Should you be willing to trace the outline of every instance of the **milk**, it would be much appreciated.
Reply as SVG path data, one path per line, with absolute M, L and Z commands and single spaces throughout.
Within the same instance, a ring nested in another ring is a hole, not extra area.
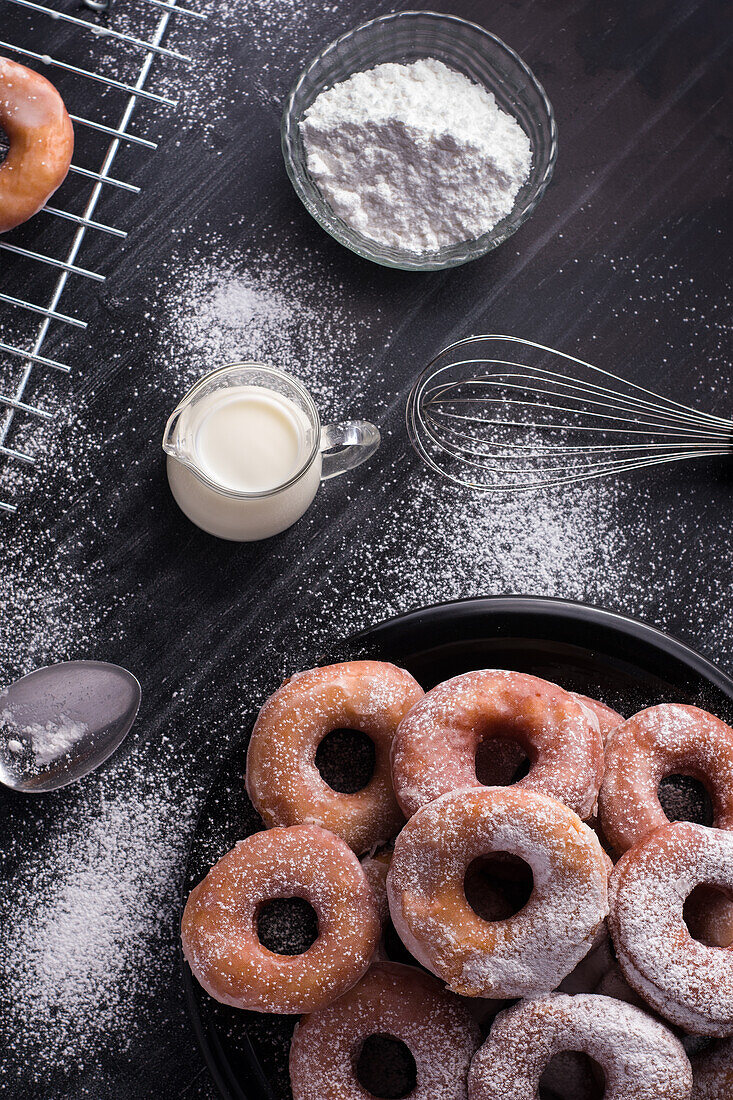
M 194 448 L 200 466 L 217 485 L 239 492 L 256 493 L 273 490 L 290 480 L 308 456 L 308 422 L 302 412 L 285 396 L 259 387 L 241 386 L 212 394 L 203 402 L 199 412 L 200 421 L 194 437 Z

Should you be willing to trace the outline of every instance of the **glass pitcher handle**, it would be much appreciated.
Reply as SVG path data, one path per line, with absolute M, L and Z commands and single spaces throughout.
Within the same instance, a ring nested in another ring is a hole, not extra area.
M 381 441 L 380 432 L 376 426 L 366 421 L 349 421 L 339 424 L 330 424 L 322 427 L 321 436 L 322 468 L 321 480 L 330 479 L 356 467 L 369 459 L 377 450 Z

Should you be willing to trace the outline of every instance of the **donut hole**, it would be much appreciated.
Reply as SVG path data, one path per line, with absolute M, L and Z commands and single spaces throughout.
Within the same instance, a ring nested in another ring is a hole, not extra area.
M 582 1051 L 567 1050 L 556 1053 L 547 1064 L 540 1078 L 538 1092 L 539 1100 L 603 1100 L 606 1089 L 605 1073 L 599 1063 Z
M 733 894 L 704 883 L 695 887 L 685 901 L 683 908 L 683 919 L 692 938 L 706 946 L 727 948 L 733 944 Z
M 496 737 L 487 737 L 478 744 L 475 755 L 475 769 L 478 782 L 487 786 L 508 786 L 514 784 L 527 775 L 531 761 L 522 746 L 514 740 Z
M 8 154 L 10 146 L 9 138 L 0 124 L 0 164 L 1 166 Z
M 369 736 L 361 731 L 352 729 L 336 729 L 329 732 L 319 744 L 316 752 L 315 763 L 325 783 L 338 793 L 354 794 L 366 787 L 374 775 L 376 758 L 375 747 Z
M 405 1043 L 392 1035 L 381 1033 L 377 1033 L 367 1037 L 361 1044 L 354 1061 L 354 1072 L 361 1087 L 372 1096 L 384 1100 L 399 1100 L 413 1092 L 417 1084 L 417 1067 L 411 1051 Z
M 528 902 L 534 886 L 532 868 L 521 858 L 507 852 L 495 852 L 474 859 L 467 868 L 464 879 L 464 891 L 468 904 L 481 919 L 491 922 L 509 919 L 517 914 Z
M 680 774 L 672 774 L 663 778 L 658 786 L 658 797 L 663 810 L 669 821 L 688 821 L 710 827 L 714 822 L 713 802 L 708 791 L 702 782 L 691 776 Z
M 304 899 L 297 897 L 270 899 L 260 905 L 256 917 L 256 931 L 261 944 L 268 950 L 276 954 L 290 956 L 304 953 L 315 941 L 318 935 L 318 919 L 315 909 Z

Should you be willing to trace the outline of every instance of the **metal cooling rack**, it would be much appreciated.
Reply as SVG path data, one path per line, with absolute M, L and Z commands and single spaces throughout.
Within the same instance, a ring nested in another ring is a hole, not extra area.
M 83 329 L 88 325 L 82 318 L 64 313 L 59 309 L 69 278 L 76 277 L 103 283 L 107 276 L 76 264 L 87 231 L 98 232 L 123 240 L 127 235 L 125 231 L 95 219 L 94 214 L 105 188 L 110 187 L 135 195 L 141 188 L 111 175 L 116 156 L 123 143 L 151 151 L 157 149 L 157 143 L 127 130 L 136 107 L 141 100 L 170 108 L 176 108 L 176 100 L 147 90 L 145 86 L 155 59 L 161 57 L 184 63 L 192 61 L 187 56 L 161 44 L 172 17 L 204 21 L 206 16 L 194 10 L 178 6 L 175 0 L 134 0 L 134 5 L 141 10 L 146 5 L 160 12 L 153 34 L 145 38 L 114 29 L 108 15 L 106 25 L 89 21 L 31 0 L 0 0 L 0 14 L 4 4 L 20 7 L 49 20 L 49 30 L 60 21 L 93 38 L 113 41 L 140 58 L 136 79 L 129 83 L 65 61 L 0 39 L 0 52 L 18 56 L 21 62 L 55 68 L 94 87 L 100 85 L 120 94 L 116 126 L 90 117 L 70 114 L 76 133 L 75 157 L 83 130 L 91 130 L 111 138 L 98 172 L 73 164 L 69 172 L 93 181 L 91 193 L 80 215 L 48 203 L 43 209 L 47 215 L 74 223 L 77 227 L 70 247 L 64 255 L 57 256 L 17 246 L 0 237 L 0 252 L 16 255 L 33 264 L 47 265 L 60 272 L 47 304 L 29 301 L 0 292 L 0 304 L 8 309 L 29 312 L 42 318 L 29 347 L 0 339 L 0 355 L 20 360 L 20 375 L 8 393 L 0 392 L 0 407 L 5 410 L 0 425 L 0 459 L 35 466 L 35 458 L 7 444 L 16 416 L 27 416 L 43 421 L 52 419 L 52 413 L 24 400 L 33 372 L 41 368 L 69 373 L 68 364 L 42 354 L 51 325 L 58 324 Z M 85 0 L 86 6 L 97 12 L 108 12 L 114 0 Z M 0 496 L 0 512 L 15 513 L 19 505 Z

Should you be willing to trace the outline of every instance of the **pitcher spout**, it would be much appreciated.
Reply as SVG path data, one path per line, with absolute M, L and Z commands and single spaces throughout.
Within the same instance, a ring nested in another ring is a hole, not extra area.
M 187 406 L 184 401 L 175 409 L 167 421 L 162 442 L 162 447 L 165 453 L 172 458 L 191 468 L 195 468 L 196 464 L 189 442 L 182 424 L 182 416 Z

